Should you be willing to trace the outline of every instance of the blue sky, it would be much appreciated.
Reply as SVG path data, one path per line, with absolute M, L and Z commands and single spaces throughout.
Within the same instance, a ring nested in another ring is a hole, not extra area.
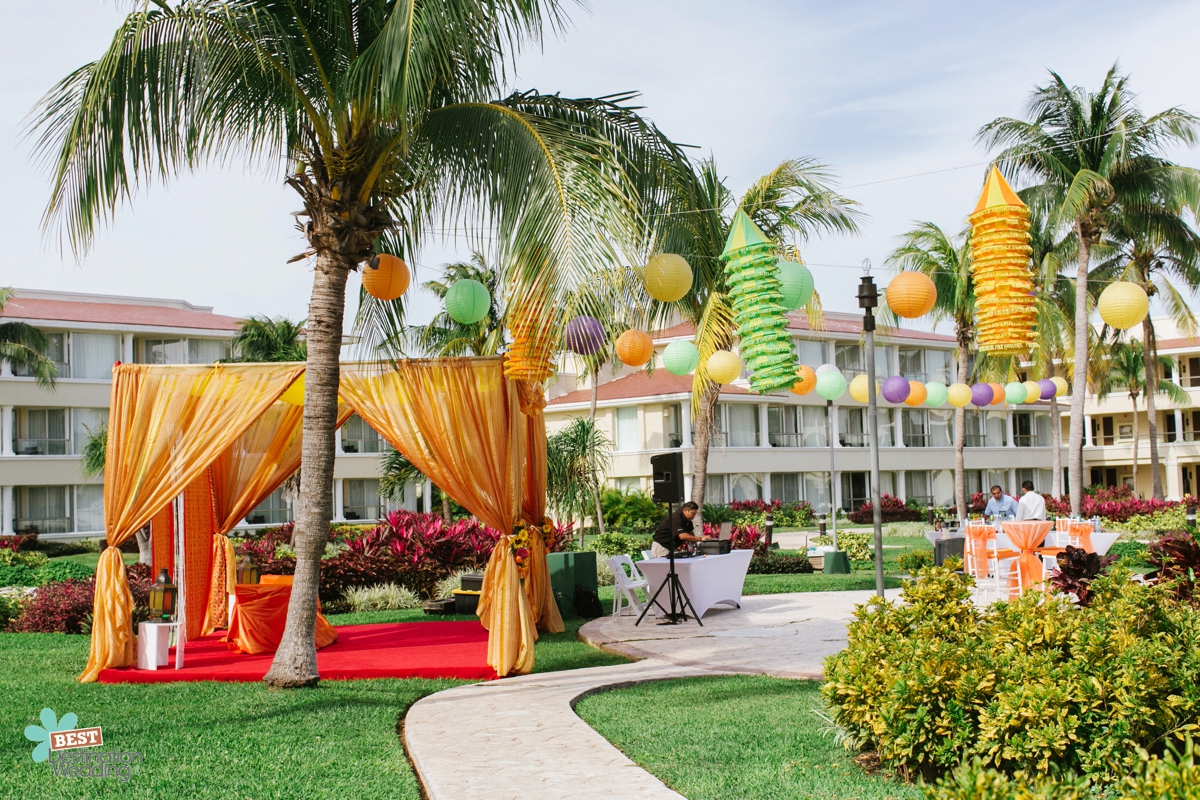
M 1038 3 L 746 2 L 596 0 L 590 9 L 571 9 L 571 26 L 564 36 L 520 57 L 511 86 L 583 97 L 637 89 L 646 114 L 675 140 L 697 146 L 697 155 L 713 155 L 736 192 L 787 157 L 813 156 L 828 165 L 869 216 L 861 236 L 818 240 L 804 247 L 805 258 L 813 268 L 827 309 L 853 311 L 859 263 L 869 257 L 878 269 L 911 220 L 930 220 L 957 231 L 977 198 L 987 155 L 972 142 L 978 127 L 1000 115 L 1019 115 L 1031 89 L 1055 69 L 1070 83 L 1096 87 L 1108 67 L 1118 59 L 1148 113 L 1177 105 L 1200 115 L 1200 74 L 1194 58 L 1200 33 L 1200 4 L 1151 0 Z M 45 90 L 73 69 L 100 55 L 129 4 L 86 0 L 46 0 L 41 3 L 0 3 L 0 171 L 6 178 L 0 198 L 0 285 L 181 298 L 227 313 L 305 316 L 312 274 L 304 265 L 285 262 L 305 248 L 288 214 L 300 206 L 272 168 L 237 163 L 151 187 L 118 213 L 80 264 L 42 233 L 40 222 L 49 182 L 22 135 L 25 116 Z M 457 256 L 454 242 L 431 246 L 419 259 L 417 280 L 433 278 L 440 264 Z M 413 317 L 427 318 L 436 311 L 429 295 L 414 295 Z M 1200 149 L 1173 154 L 1181 163 L 1200 167 Z M 353 279 L 349 315 L 358 287 Z

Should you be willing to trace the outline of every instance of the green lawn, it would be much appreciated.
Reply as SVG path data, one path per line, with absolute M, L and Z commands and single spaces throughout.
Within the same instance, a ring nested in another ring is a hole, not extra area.
M 71 562 L 88 566 L 94 570 L 98 563 L 99 558 L 101 554 L 98 552 L 90 552 L 65 556 L 61 556 L 50 559 L 52 561 L 60 561 Z M 126 565 L 134 564 L 138 562 L 139 557 L 137 553 L 122 553 L 122 557 Z
M 757 676 L 733 676 L 656 682 L 589 696 L 580 701 L 575 711 L 630 758 L 690 800 L 835 798 L 880 799 L 921 797 L 917 788 L 877 775 L 866 775 L 826 730 L 827 723 L 815 713 L 822 708 L 816 683 Z
M 335 797 L 419 799 L 418 786 L 397 735 L 398 721 L 416 699 L 463 682 L 420 680 L 325 681 L 315 690 L 269 691 L 261 683 L 187 683 L 148 685 L 82 685 L 75 681 L 87 658 L 88 637 L 53 634 L 0 634 L 0 759 L 0 798 L 170 798 L 331 798 Z M 53 776 L 48 766 L 31 761 L 32 744 L 23 737 L 25 725 L 35 724 L 42 707 L 51 707 L 59 717 L 70 711 L 79 715 L 78 727 L 102 726 L 106 749 L 142 752 L 145 766 L 129 783 Z M 541 636 L 536 646 L 537 672 L 625 662 L 624 658 L 591 649 L 574 637 L 582 619 L 567 619 L 567 633 Z M 335 624 L 428 620 L 419 610 L 330 616 Z

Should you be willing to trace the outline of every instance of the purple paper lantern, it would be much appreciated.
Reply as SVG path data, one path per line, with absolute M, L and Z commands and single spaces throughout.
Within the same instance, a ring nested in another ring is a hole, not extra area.
M 585 315 L 581 315 L 574 318 L 568 323 L 565 334 L 565 341 L 568 348 L 577 354 L 586 356 L 594 354 L 600 350 L 605 340 L 605 333 L 603 327 L 599 321 L 593 317 Z
M 994 398 L 994 391 L 991 386 L 986 383 L 977 383 L 971 387 L 972 399 L 972 403 L 978 407 L 983 407 L 989 405 Z
M 1042 379 L 1037 382 L 1040 389 L 1040 400 L 1048 400 L 1054 397 L 1057 391 L 1057 388 L 1053 381 L 1049 379 Z
M 900 376 L 893 376 L 886 379 L 882 385 L 882 396 L 889 402 L 895 404 L 904 402 L 910 394 L 911 388 L 908 380 Z

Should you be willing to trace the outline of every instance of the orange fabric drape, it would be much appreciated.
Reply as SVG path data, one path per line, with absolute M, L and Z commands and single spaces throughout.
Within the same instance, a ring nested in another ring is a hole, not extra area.
M 1047 521 L 1009 521 L 1002 524 L 1003 531 L 1020 552 L 1018 564 L 1020 592 L 1042 584 L 1043 564 L 1035 549 L 1052 529 L 1054 523 Z
M 235 589 L 237 601 L 226 639 L 229 649 L 235 652 L 254 654 L 276 652 L 283 635 L 292 588 L 291 584 L 240 584 Z M 318 612 L 315 625 L 315 643 L 318 650 L 337 641 L 337 630 Z
M 533 645 L 537 638 L 536 623 L 511 554 L 510 533 L 521 520 L 528 418 L 522 413 L 518 385 L 505 378 L 501 358 L 402 360 L 387 372 L 369 372 L 361 368 L 343 367 L 341 393 L 354 410 L 431 480 L 483 522 L 504 533 L 489 561 L 477 614 L 489 632 L 489 663 L 500 676 L 532 669 Z
M 207 593 L 208 602 L 201 635 L 207 635 L 218 629 L 225 628 L 229 625 L 229 596 L 233 594 L 236 584 L 236 558 L 233 546 L 226 535 L 219 533 L 212 536 L 211 571 L 210 585 Z
M 202 635 L 205 618 L 208 612 L 212 564 L 212 542 L 214 527 L 211 487 L 208 470 L 205 470 L 183 490 L 183 525 L 184 579 L 186 584 L 184 592 L 186 631 L 187 640 L 194 639 Z
M 151 530 L 152 566 L 153 578 L 155 581 L 162 568 L 166 568 L 173 579 L 175 574 L 174 555 L 174 511 L 172 506 L 169 502 L 160 511 L 155 514 L 150 523 Z
M 96 574 L 91 653 L 80 681 L 94 681 L 102 669 L 133 664 L 134 655 L 121 642 L 132 641 L 132 604 L 117 547 L 167 506 L 275 401 L 303 371 L 303 364 L 220 364 L 208 366 L 125 365 L 114 367 L 106 452 L 104 508 L 109 557 L 101 558 Z M 205 554 L 209 553 L 210 542 L 205 541 Z
M 988 525 L 967 525 L 964 529 L 965 535 L 971 539 L 971 552 L 970 556 L 975 575 L 981 577 L 988 575 L 988 561 L 990 554 L 988 543 L 995 535 L 995 527 Z

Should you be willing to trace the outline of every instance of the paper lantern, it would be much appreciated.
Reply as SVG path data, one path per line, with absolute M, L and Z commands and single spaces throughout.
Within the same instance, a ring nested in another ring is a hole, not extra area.
M 944 384 L 937 382 L 929 382 L 925 384 L 927 395 L 925 402 L 926 405 L 932 407 L 939 407 L 945 404 L 948 399 L 948 389 Z
M 1040 399 L 1043 400 L 1048 400 L 1054 397 L 1057 391 L 1057 388 L 1054 382 L 1050 379 L 1042 379 L 1037 382 L 1040 388 L 1041 386 Z
M 1118 281 L 1111 284 L 1102 291 L 1097 304 L 1098 311 L 1103 321 L 1113 328 L 1124 331 L 1141 323 L 1147 314 L 1149 302 L 1147 294 L 1138 284 L 1125 281 Z
M 962 383 L 954 383 L 948 387 L 947 395 L 947 399 L 951 406 L 958 408 L 962 408 L 972 402 L 972 390 L 970 386 Z
M 888 307 L 900 317 L 911 319 L 926 315 L 931 311 L 937 300 L 937 292 L 934 282 L 924 273 L 912 271 L 903 271 L 891 279 L 885 291 Z
M 737 355 L 727 350 L 719 350 L 710 355 L 707 362 L 707 375 L 713 381 L 720 384 L 730 384 L 741 375 L 741 362 Z
M 836 368 L 822 373 L 817 377 L 816 391 L 822 398 L 828 401 L 836 400 L 845 393 L 847 386 L 844 376 Z
M 805 365 L 800 365 L 797 374 L 797 380 L 790 389 L 792 393 L 803 396 L 811 392 L 816 386 L 818 376 L 816 372 L 811 368 Z
M 807 267 L 801 263 L 781 259 L 777 264 L 784 306 L 789 311 L 798 309 L 808 304 L 812 297 L 814 289 L 814 279 Z
M 378 254 L 368 261 L 362 270 L 362 284 L 364 289 L 375 298 L 386 301 L 394 300 L 404 294 L 410 283 L 410 271 L 405 262 L 396 256 L 388 254 Z
M 1010 382 L 1004 387 L 1008 402 L 1015 405 L 1024 402 L 1027 394 L 1027 390 L 1022 382 Z
M 305 373 L 301 373 L 287 388 L 280 397 L 279 400 L 285 403 L 296 406 L 303 406 L 305 403 Z
M 726 280 L 734 318 L 740 339 L 740 351 L 750 374 L 749 380 L 752 391 L 763 394 L 790 388 L 794 384 L 798 363 L 795 346 L 788 328 L 774 246 L 743 211 L 739 210 L 733 218 L 721 258 L 726 260 Z
M 904 402 L 911 392 L 909 381 L 901 376 L 893 376 L 886 379 L 882 385 L 881 392 L 884 398 L 890 403 L 896 404 Z
M 928 392 L 925 384 L 918 381 L 909 381 L 909 392 L 908 396 L 904 401 L 905 404 L 912 407 L 918 407 L 925 403 L 928 397 Z
M 602 324 L 596 318 L 586 315 L 578 315 L 568 323 L 565 333 L 565 343 L 568 349 L 580 355 L 588 356 L 596 354 L 603 346 L 605 339 L 605 334 Z
M 699 350 L 689 341 L 673 341 L 665 347 L 662 356 L 663 366 L 672 374 L 681 376 L 693 372 L 699 363 Z
M 1035 335 L 1036 315 L 1033 279 L 1030 263 L 1029 210 L 1007 183 L 994 166 L 989 173 L 977 206 L 969 218 L 972 228 L 970 243 L 972 276 L 976 306 L 976 336 L 979 350 L 995 356 L 1018 355 L 1030 352 Z
M 986 383 L 976 383 L 971 388 L 971 402 L 978 407 L 983 407 L 988 405 L 993 398 L 993 391 L 990 385 Z
M 444 298 L 446 313 L 454 320 L 462 324 L 473 324 L 485 318 L 490 311 L 491 297 L 484 284 L 473 279 L 461 279 L 454 282 L 448 289 Z
M 652 337 L 646 332 L 635 329 L 629 329 L 620 335 L 615 342 L 615 351 L 617 356 L 623 364 L 632 367 L 640 367 L 647 363 L 653 355 L 654 350 Z
M 1054 383 L 1056 390 L 1055 397 L 1061 397 L 1066 395 L 1069 390 L 1069 386 L 1066 380 L 1059 376 L 1055 376 L 1049 379 Z
M 862 403 L 866 403 L 869 401 L 868 382 L 867 374 L 861 374 L 854 377 L 850 382 L 848 387 L 851 398 L 856 401 Z
M 1005 386 L 1002 384 L 994 382 L 989 382 L 988 385 L 993 389 L 993 398 L 989 405 L 1002 405 L 1005 401 Z
M 1040 399 L 1040 385 L 1035 381 L 1030 380 L 1023 383 L 1027 393 L 1024 402 L 1028 404 L 1037 403 Z
M 835 365 L 831 364 L 825 364 L 818 366 L 815 370 L 815 372 L 818 376 L 828 371 L 841 371 Z
M 647 293 L 653 298 L 661 302 L 675 302 L 685 296 L 692 286 L 693 272 L 687 261 L 679 255 L 667 253 L 660 253 L 650 258 L 644 270 L 644 280 Z

